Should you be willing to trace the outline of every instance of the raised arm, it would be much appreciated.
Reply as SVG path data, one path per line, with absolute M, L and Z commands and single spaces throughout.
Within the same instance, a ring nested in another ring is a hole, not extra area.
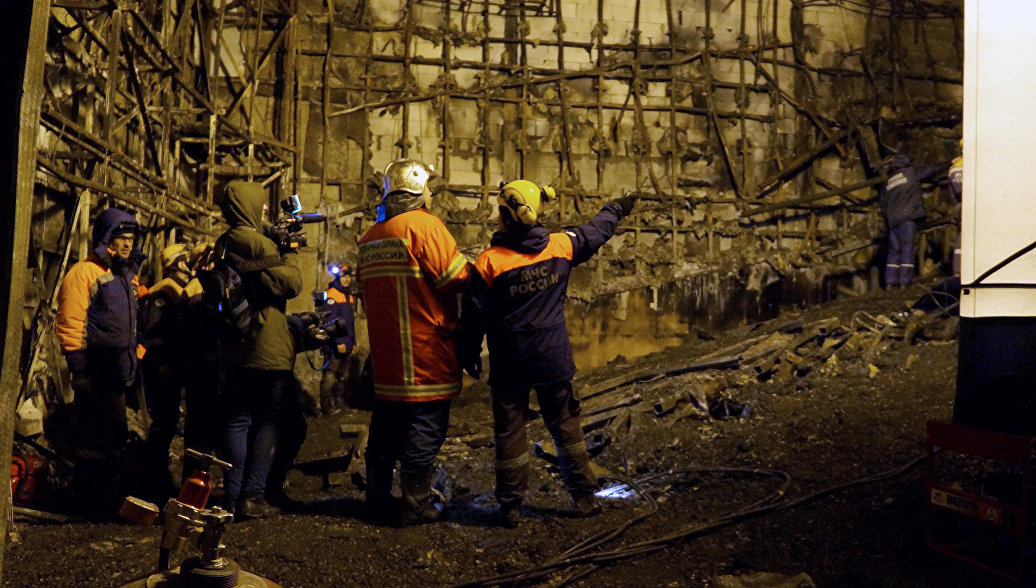
M 608 239 L 612 237 L 616 229 L 618 222 L 630 212 L 636 202 L 631 196 L 624 196 L 607 204 L 590 220 L 565 232 L 571 238 L 573 246 L 573 265 L 578 265 L 590 259 Z

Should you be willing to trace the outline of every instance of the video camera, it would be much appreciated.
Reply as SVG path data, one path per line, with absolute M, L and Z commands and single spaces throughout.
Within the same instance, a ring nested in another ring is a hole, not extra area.
M 280 206 L 286 217 L 280 219 L 266 227 L 265 235 L 278 244 L 283 251 L 296 250 L 307 245 L 306 235 L 303 231 L 303 225 L 327 220 L 324 215 L 317 213 L 303 213 L 299 196 L 295 194 L 280 201 Z
M 297 343 L 296 347 L 298 352 L 325 348 L 336 338 L 348 335 L 349 331 L 349 325 L 345 319 L 329 319 L 329 313 L 326 304 L 326 291 L 316 289 L 313 293 L 315 312 L 302 312 L 289 315 L 289 327 L 292 331 Z

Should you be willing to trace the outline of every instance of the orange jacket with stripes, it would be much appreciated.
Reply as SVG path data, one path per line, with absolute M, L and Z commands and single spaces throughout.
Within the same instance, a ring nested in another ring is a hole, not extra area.
M 355 275 L 362 287 L 367 317 L 376 398 L 390 401 L 413 402 L 444 400 L 455 396 L 461 391 L 461 371 L 457 355 L 454 335 L 458 321 L 457 293 L 468 278 L 469 263 L 457 249 L 455 240 L 438 217 L 423 209 L 415 209 L 373 225 L 359 240 L 359 262 Z

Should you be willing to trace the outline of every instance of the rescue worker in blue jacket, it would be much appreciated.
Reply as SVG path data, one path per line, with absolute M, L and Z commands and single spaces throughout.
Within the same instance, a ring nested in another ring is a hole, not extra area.
M 140 226 L 130 213 L 116 208 L 108 208 L 99 214 L 94 222 L 92 233 L 93 248 L 87 258 L 73 265 L 62 281 L 59 291 L 55 330 L 72 376 L 80 455 L 77 461 L 75 492 L 85 507 L 113 512 L 118 503 L 114 479 L 118 477 L 128 438 L 126 407 L 126 393 L 133 393 L 137 378 L 138 358 L 137 324 L 138 298 L 142 292 L 136 275 L 145 256 L 139 246 Z
M 326 356 L 326 364 L 323 370 L 320 387 L 320 397 L 321 409 L 324 415 L 330 415 L 338 413 L 345 402 L 346 394 L 346 387 L 349 375 L 350 357 L 355 346 L 354 311 L 355 297 L 351 291 L 352 269 L 346 265 L 334 263 L 327 270 L 335 277 L 329 282 L 326 292 L 327 321 L 336 321 L 344 331 L 332 340 Z
M 886 286 L 904 286 L 910 284 L 914 278 L 916 249 L 914 245 L 917 223 L 925 218 L 926 214 L 922 199 L 922 190 L 921 183 L 946 168 L 946 163 L 931 167 L 917 168 L 911 166 L 910 158 L 902 153 L 892 156 L 887 165 L 890 170 L 887 182 L 880 194 L 881 210 L 886 221 L 888 238 L 885 277 Z
M 516 180 L 504 186 L 498 198 L 500 228 L 492 237 L 490 247 L 479 255 L 474 273 L 463 294 L 458 346 L 463 367 L 476 379 L 481 373 L 481 348 L 483 335 L 487 335 L 491 368 L 489 376 L 494 417 L 496 489 L 501 524 L 510 528 L 519 525 L 519 508 L 527 485 L 528 451 L 525 428 L 530 389 L 534 387 L 545 423 L 553 439 L 566 486 L 572 496 L 576 510 L 588 517 L 602 510 L 593 494 L 597 482 L 591 470 L 580 424 L 580 406 L 570 383 L 575 371 L 563 309 L 571 268 L 588 260 L 615 233 L 617 223 L 633 209 L 635 199 L 625 196 L 605 205 L 589 222 L 564 232 L 550 233 L 539 223 L 545 202 L 554 198 L 554 190 L 548 186 L 541 188 L 526 180 Z

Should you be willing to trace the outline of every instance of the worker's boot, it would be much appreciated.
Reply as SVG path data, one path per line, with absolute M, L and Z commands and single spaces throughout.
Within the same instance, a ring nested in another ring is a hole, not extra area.
M 576 517 L 586 518 L 595 516 L 603 512 L 603 508 L 592 492 L 581 492 L 579 493 L 573 493 L 573 505 Z
M 365 486 L 365 503 L 368 516 L 372 521 L 381 522 L 392 522 L 398 518 L 398 504 L 392 494 L 393 467 L 373 460 L 368 456 L 365 466 L 366 473 Z
M 403 506 L 399 522 L 403 525 L 410 525 L 421 524 L 438 521 L 443 517 L 444 504 L 439 501 L 439 495 L 432 488 L 432 471 L 430 467 L 416 472 L 408 473 L 404 472 L 402 478 Z
M 521 519 L 521 515 L 519 511 L 519 507 L 520 503 L 507 503 L 501 504 L 497 513 L 497 524 L 502 527 L 511 529 L 516 528 L 520 525 Z

